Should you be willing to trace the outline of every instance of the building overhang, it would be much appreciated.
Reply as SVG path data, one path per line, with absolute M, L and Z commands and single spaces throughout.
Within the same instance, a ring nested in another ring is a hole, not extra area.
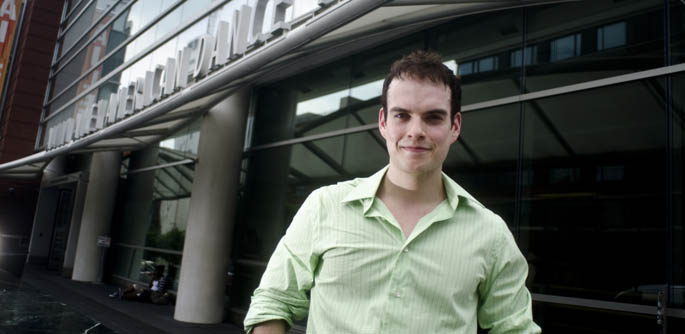
M 274 81 L 314 67 L 337 58 L 415 31 L 421 30 L 457 17 L 517 7 L 574 1 L 578 0 L 535 0 L 503 1 L 495 0 L 447 1 L 434 0 L 416 1 L 358 0 L 343 1 L 319 0 L 323 7 L 291 30 L 245 53 L 240 57 L 198 79 L 172 94 L 112 124 L 49 149 L 42 145 L 42 150 L 24 158 L 0 164 L 0 176 L 12 178 L 34 178 L 40 176 L 45 166 L 52 158 L 68 154 L 104 151 L 125 151 L 136 150 L 161 140 L 194 121 L 209 109 L 242 87 Z

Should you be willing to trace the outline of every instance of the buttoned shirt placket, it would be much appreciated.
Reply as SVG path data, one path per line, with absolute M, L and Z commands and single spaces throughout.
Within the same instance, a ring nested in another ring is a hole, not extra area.
M 403 298 L 403 289 L 411 289 L 404 280 L 408 266 L 404 266 L 399 262 L 412 261 L 409 252 L 411 243 L 432 226 L 437 223 L 451 219 L 454 215 L 454 208 L 450 208 L 448 199 L 446 199 L 439 204 L 425 216 L 421 217 L 408 237 L 406 237 L 400 225 L 394 216 L 381 200 L 376 197 L 372 199 L 364 199 L 364 217 L 371 223 L 387 224 L 393 227 L 393 239 L 397 241 L 396 248 L 397 250 L 395 258 L 392 263 L 393 267 L 388 291 L 386 291 L 387 298 L 385 303 L 383 319 L 381 319 L 381 333 L 397 333 L 398 328 L 393 328 L 388 325 L 398 322 L 387 320 L 394 315 L 392 311 L 405 302 Z

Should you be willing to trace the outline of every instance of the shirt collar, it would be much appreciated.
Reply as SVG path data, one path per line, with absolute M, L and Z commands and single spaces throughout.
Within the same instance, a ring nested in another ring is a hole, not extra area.
M 366 213 L 372 205 L 377 191 L 388 169 L 389 165 L 369 177 L 357 179 L 358 181 L 355 187 L 345 196 L 341 202 L 344 203 L 367 199 L 366 201 L 363 201 L 364 213 Z
M 368 199 L 363 201 L 364 213 L 366 213 L 372 205 L 379 187 L 389 166 L 385 166 L 385 167 L 371 176 L 366 178 L 360 178 L 354 189 L 353 189 L 345 196 L 341 202 L 344 203 Z M 448 204 L 455 211 L 459 202 L 459 197 L 462 197 L 466 199 L 475 200 L 471 195 L 443 172 L 442 177 Z

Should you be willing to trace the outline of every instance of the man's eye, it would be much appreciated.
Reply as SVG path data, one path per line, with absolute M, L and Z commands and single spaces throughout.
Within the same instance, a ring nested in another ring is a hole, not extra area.
M 396 113 L 394 117 L 400 119 L 404 119 L 410 117 L 406 114 L 402 113 L 398 113 L 397 115 Z

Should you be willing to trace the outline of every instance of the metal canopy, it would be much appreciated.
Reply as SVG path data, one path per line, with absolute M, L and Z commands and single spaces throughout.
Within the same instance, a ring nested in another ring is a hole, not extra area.
M 49 162 L 50 161 L 43 161 L 21 165 L 14 168 L 8 169 L 0 172 L 0 177 L 4 178 L 15 179 L 36 179 L 42 176 L 43 171 Z

